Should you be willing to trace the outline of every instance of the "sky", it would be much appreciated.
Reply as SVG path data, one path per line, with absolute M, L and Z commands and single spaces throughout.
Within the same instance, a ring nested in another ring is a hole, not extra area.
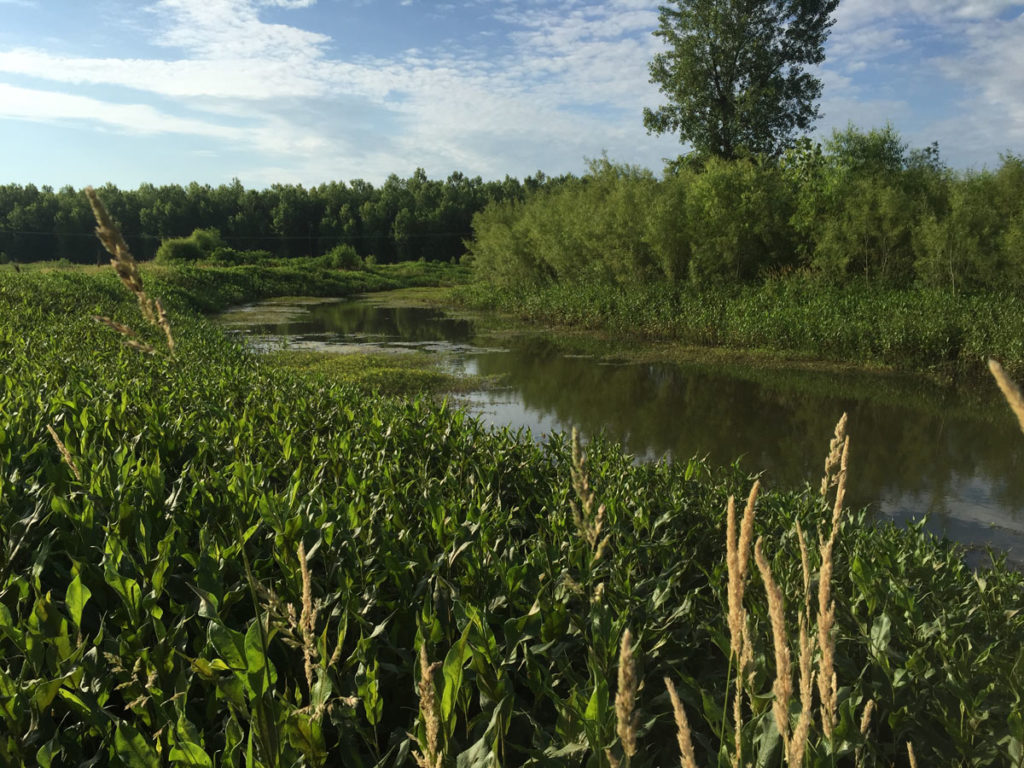
M 584 172 L 588 158 L 601 157 L 658 170 L 685 149 L 675 136 L 650 136 L 642 125 L 642 109 L 664 103 L 647 65 L 662 44 L 655 36 L 658 1 L 637 0 L 156 0 L 0 0 L 0 183 L 139 186 L 142 182 L 223 184 L 237 178 L 248 187 L 363 179 L 379 185 L 391 172 L 405 178 L 421 167 L 434 179 L 457 171 L 487 179 Z M 815 137 L 822 140 L 851 122 L 864 129 L 892 124 L 912 147 L 938 142 L 944 160 L 956 169 L 998 167 L 1000 152 L 1024 152 L 1024 3 L 1005 0 L 841 0 L 822 66 L 815 70 L 824 85 Z

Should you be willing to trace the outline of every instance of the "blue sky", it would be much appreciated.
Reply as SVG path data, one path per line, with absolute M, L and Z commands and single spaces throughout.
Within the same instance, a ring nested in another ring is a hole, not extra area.
M 649 137 L 642 126 L 641 108 L 661 103 L 646 66 L 660 44 L 651 34 L 657 24 L 657 2 L 642 0 L 450 0 L 0 0 L 0 183 L 72 184 L 225 183 L 237 176 L 247 187 L 362 178 L 378 184 L 391 172 L 405 177 L 421 166 L 434 178 L 454 171 L 491 178 L 583 171 L 586 159 L 602 155 L 659 170 L 663 159 L 682 151 L 675 137 Z M 957 168 L 995 166 L 1002 151 L 1024 152 L 1024 3 L 999 0 L 841 0 L 820 76 L 825 84 L 818 138 L 851 121 L 864 128 L 892 123 L 914 147 L 938 141 L 945 160 Z

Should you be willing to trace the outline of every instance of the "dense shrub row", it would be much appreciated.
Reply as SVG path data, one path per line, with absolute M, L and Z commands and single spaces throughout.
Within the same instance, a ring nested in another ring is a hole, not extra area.
M 801 142 L 776 163 L 749 159 L 675 163 L 660 180 L 646 170 L 616 165 L 604 159 L 593 162 L 588 175 L 520 200 L 495 201 L 475 217 L 469 255 L 479 279 L 498 285 L 595 282 L 622 285 L 653 283 L 704 285 L 742 283 L 800 269 L 825 283 L 843 283 L 855 277 L 885 287 L 929 286 L 955 294 L 976 289 L 1018 289 L 1024 286 L 1024 158 L 1008 154 L 995 171 L 957 173 L 942 165 L 936 148 L 909 151 L 892 128 L 863 132 L 851 127 L 821 145 Z

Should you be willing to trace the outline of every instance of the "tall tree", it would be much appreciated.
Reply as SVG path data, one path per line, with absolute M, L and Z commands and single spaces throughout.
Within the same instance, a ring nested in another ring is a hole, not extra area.
M 732 158 L 746 154 L 779 155 L 792 141 L 797 131 L 808 131 L 819 114 L 817 102 L 822 90 L 821 81 L 805 69 L 824 61 L 824 47 L 839 0 L 676 0 L 660 8 L 658 29 L 653 33 L 667 44 L 667 49 L 655 56 L 650 65 L 651 82 L 658 84 L 668 103 L 654 110 L 644 109 L 644 123 L 650 133 L 678 132 L 682 142 L 689 142 L 698 155 Z

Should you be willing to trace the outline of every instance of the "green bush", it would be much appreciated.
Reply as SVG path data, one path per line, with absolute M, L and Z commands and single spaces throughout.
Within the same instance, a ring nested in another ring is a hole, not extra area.
M 184 263 L 200 261 L 205 255 L 201 248 L 193 239 L 189 238 L 172 238 L 164 240 L 159 247 L 155 256 L 155 261 L 159 263 Z
M 183 238 L 172 238 L 164 240 L 159 247 L 155 256 L 155 260 L 160 263 L 170 263 L 195 262 L 212 257 L 219 250 L 224 250 L 226 246 L 218 230 L 211 228 L 205 229 L 195 229 L 189 237 Z
M 344 242 L 335 246 L 322 256 L 320 258 L 320 262 L 324 267 L 332 269 L 341 269 L 352 270 L 361 268 L 363 265 L 363 260 L 353 246 Z

